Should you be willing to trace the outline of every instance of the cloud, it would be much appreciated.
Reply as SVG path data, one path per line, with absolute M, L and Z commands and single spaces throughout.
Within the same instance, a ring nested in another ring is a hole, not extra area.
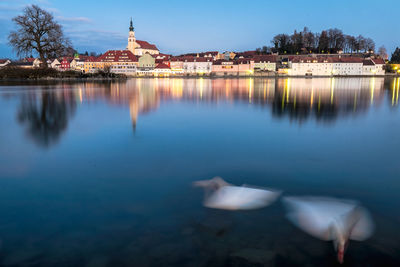
M 56 19 L 62 22 L 81 23 L 91 23 L 92 21 L 92 20 L 86 17 L 69 17 L 57 16 Z

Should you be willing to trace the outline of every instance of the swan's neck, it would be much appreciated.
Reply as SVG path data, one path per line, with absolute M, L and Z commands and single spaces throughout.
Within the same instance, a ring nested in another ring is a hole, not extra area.
M 339 262 L 343 264 L 344 255 L 348 238 L 348 236 L 345 230 L 345 228 L 341 223 L 337 222 L 331 226 L 332 236 L 334 243 L 335 250 L 337 251 L 337 257 Z

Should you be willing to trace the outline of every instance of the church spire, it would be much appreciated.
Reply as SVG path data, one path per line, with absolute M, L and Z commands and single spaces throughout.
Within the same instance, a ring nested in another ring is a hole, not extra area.
M 133 17 L 131 17 L 129 30 L 132 31 L 134 31 L 133 23 L 132 18 Z

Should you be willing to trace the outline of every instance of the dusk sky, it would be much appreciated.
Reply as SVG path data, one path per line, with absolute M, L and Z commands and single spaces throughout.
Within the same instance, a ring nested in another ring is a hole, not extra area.
M 253 50 L 264 45 L 270 46 L 272 37 L 279 33 L 292 33 L 295 29 L 300 30 L 307 26 L 314 32 L 329 28 L 340 28 L 346 34 L 356 35 L 361 34 L 374 40 L 377 48 L 384 44 L 390 54 L 400 43 L 400 28 L 398 20 L 398 0 L 373 1 L 369 0 L 357 1 L 339 0 L 334 2 L 324 1 L 271 1 L 265 0 L 243 1 L 214 1 L 210 0 L 196 1 L 171 0 L 167 1 L 129 1 L 115 0 L 111 1 L 45 0 L 30 1 L 26 0 L 0 0 L 0 58 L 9 57 L 14 59 L 15 55 L 7 44 L 7 37 L 13 26 L 11 18 L 20 14 L 25 5 L 36 4 L 51 12 L 64 27 L 64 31 L 79 52 L 91 51 L 104 52 L 109 49 L 122 49 L 126 48 L 130 16 L 133 17 L 135 30 L 137 39 L 148 41 L 157 45 L 161 52 L 175 54 L 199 51 L 234 51 Z

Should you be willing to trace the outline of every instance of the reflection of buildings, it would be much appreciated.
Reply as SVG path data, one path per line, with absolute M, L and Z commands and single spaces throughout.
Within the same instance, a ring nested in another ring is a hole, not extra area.
M 302 78 L 272 79 L 179 79 L 173 78 L 169 79 L 134 79 L 121 83 L 104 84 L 100 83 L 84 83 L 83 97 L 87 99 L 96 99 L 103 98 L 112 104 L 129 106 L 132 125 L 135 130 L 139 115 L 158 108 L 161 102 L 178 100 L 183 101 L 216 103 L 220 102 L 239 103 L 248 103 L 271 108 L 273 116 L 280 117 L 286 116 L 301 121 L 313 117 L 319 121 L 329 121 L 341 116 L 346 116 L 350 114 L 358 114 L 364 112 L 372 105 L 381 103 L 383 98 L 384 78 L 334 78 L 306 79 Z M 397 100 L 398 87 L 397 78 L 393 88 L 394 104 Z
M 328 79 L 288 79 L 279 81 L 273 108 L 273 114 L 277 116 L 287 115 L 293 119 L 303 120 L 311 116 L 319 120 L 330 120 L 334 119 L 338 116 L 349 114 L 355 114 L 364 111 L 375 102 L 381 102 L 383 93 L 384 78 L 330 78 Z
M 397 107 L 399 99 L 400 82 L 400 78 L 395 78 L 390 82 L 392 83 L 388 85 L 390 89 L 389 89 L 391 92 L 391 104 L 392 106 L 396 105 Z
M 47 146 L 56 143 L 67 127 L 69 119 L 74 113 L 78 102 L 103 100 L 112 105 L 125 106 L 129 109 L 132 126 L 135 132 L 138 120 L 141 115 L 158 109 L 160 103 L 172 101 L 181 101 L 199 103 L 222 103 L 241 104 L 258 106 L 269 109 L 274 117 L 281 118 L 287 117 L 301 122 L 313 118 L 317 121 L 333 121 L 338 118 L 367 112 L 374 105 L 381 105 L 386 98 L 390 106 L 399 106 L 400 78 L 333 78 L 255 79 L 251 78 L 245 79 L 165 79 L 133 79 L 122 82 L 109 82 L 66 83 L 58 84 L 54 86 L 39 88 L 41 90 L 31 90 L 22 97 L 21 105 L 18 111 L 18 121 L 25 127 L 28 134 L 38 145 Z

